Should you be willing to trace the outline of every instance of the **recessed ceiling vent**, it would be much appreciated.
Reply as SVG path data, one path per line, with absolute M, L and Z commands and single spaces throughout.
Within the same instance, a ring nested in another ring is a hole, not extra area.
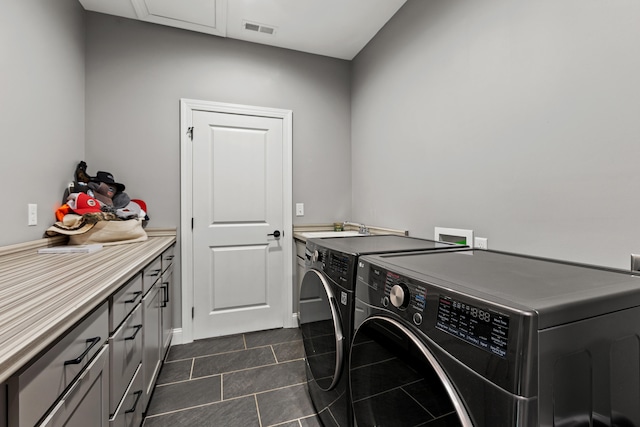
M 245 30 L 249 31 L 256 32 L 268 35 L 274 35 L 276 31 L 275 27 L 248 21 L 243 21 L 243 26 Z

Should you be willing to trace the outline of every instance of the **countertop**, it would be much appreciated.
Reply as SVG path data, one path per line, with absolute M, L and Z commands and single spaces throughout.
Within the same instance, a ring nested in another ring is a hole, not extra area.
M 307 238 L 306 233 L 322 233 L 322 236 L 326 238 L 325 233 L 334 231 L 332 224 L 319 224 L 317 225 L 306 225 L 294 226 L 293 231 L 293 238 L 302 242 L 306 242 Z M 390 234 L 404 236 L 409 236 L 408 230 L 393 229 L 375 226 L 366 226 L 370 234 L 375 235 Z M 347 225 L 344 230 L 347 231 L 356 231 L 359 229 L 352 225 Z M 337 231 L 336 236 L 341 235 Z
M 24 244 L 0 248 L 0 384 L 53 343 L 67 330 L 107 299 L 134 274 L 140 271 L 176 241 L 176 230 L 146 230 L 149 238 L 142 242 L 105 246 L 99 251 L 86 254 L 37 254 L 37 248 L 50 246 L 55 239 L 45 239 Z

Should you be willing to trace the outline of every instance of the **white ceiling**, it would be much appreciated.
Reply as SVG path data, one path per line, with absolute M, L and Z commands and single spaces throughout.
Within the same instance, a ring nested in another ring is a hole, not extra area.
M 349 60 L 354 58 L 407 0 L 79 0 L 83 7 L 87 10 L 134 19 L 241 40 Z M 246 23 L 257 24 L 258 32 L 245 29 Z M 273 34 L 264 33 L 272 28 Z

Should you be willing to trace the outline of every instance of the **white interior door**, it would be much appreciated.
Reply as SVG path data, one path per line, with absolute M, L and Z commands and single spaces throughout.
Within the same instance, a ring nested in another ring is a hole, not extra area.
M 283 119 L 277 118 L 204 111 L 193 111 L 193 146 L 192 150 L 193 178 L 193 338 L 197 339 L 284 326 L 285 267 L 283 246 L 285 239 L 274 236 L 274 232 L 284 233 L 283 183 Z

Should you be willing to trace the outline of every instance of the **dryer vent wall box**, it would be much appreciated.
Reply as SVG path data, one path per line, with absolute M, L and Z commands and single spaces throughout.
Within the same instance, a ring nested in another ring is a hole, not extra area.
M 463 229 L 450 228 L 438 227 L 434 227 L 434 239 L 438 241 L 442 241 L 446 242 L 459 244 L 468 246 L 472 248 L 474 247 L 474 243 L 473 230 Z

